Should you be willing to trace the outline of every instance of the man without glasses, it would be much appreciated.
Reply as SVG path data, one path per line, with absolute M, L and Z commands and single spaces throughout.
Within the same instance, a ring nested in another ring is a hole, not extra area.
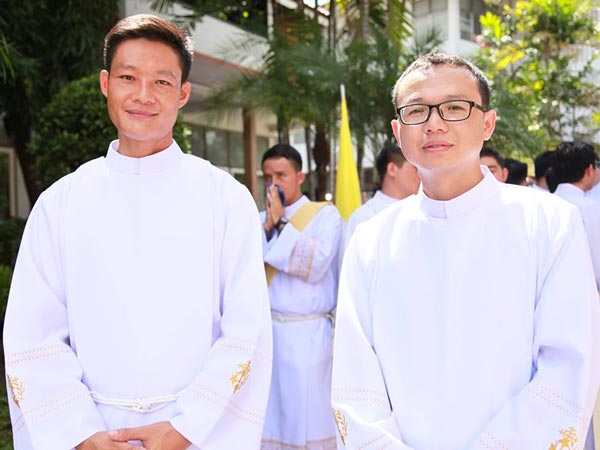
M 391 127 L 407 159 L 419 169 L 423 191 L 392 207 L 357 229 L 345 254 L 340 283 L 334 355 L 332 399 L 341 448 L 355 449 L 474 450 L 531 450 L 579 447 L 585 438 L 599 379 L 595 358 L 593 321 L 598 317 L 598 297 L 581 219 L 576 209 L 560 199 L 531 190 L 499 183 L 479 161 L 480 148 L 493 134 L 497 114 L 489 108 L 490 91 L 487 79 L 479 69 L 460 57 L 432 53 L 419 58 L 399 77 L 392 96 L 398 114 Z
M 137 15 L 119 21 L 105 39 L 105 67 L 100 76 L 100 87 L 107 99 L 108 111 L 119 138 L 108 146 L 107 156 L 90 161 L 46 190 L 33 208 L 22 240 L 11 288 L 4 331 L 7 378 L 11 393 L 10 404 L 15 450 L 108 450 L 259 449 L 270 379 L 271 337 L 268 301 L 260 244 L 260 225 L 255 205 L 246 188 L 204 160 L 182 153 L 171 133 L 179 110 L 189 99 L 191 85 L 187 81 L 192 59 L 192 44 L 182 30 L 157 16 Z

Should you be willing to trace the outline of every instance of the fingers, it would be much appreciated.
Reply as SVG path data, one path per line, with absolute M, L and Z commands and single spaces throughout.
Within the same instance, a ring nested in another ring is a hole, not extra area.
M 108 431 L 108 435 L 113 442 L 124 442 L 137 440 L 138 441 L 142 441 L 144 438 L 144 427 L 137 428 L 126 428 Z M 122 447 L 125 449 L 142 449 L 143 447 L 138 445 L 132 444 L 127 444 L 133 447 Z

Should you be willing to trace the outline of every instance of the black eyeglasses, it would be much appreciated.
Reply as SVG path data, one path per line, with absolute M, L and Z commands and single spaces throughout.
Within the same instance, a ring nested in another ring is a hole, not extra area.
M 443 120 L 453 122 L 463 121 L 469 118 L 473 108 L 486 112 L 486 108 L 472 101 L 466 100 L 448 100 L 435 105 L 423 104 L 410 104 L 397 108 L 396 111 L 402 123 L 406 125 L 416 125 L 424 123 L 428 121 L 434 108 L 438 111 L 438 113 Z

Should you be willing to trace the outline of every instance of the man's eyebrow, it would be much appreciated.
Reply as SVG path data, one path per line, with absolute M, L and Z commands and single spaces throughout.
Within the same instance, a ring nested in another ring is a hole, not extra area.
M 443 97 L 443 101 L 452 100 L 464 100 L 469 98 L 466 95 L 462 94 L 448 94 Z M 406 104 L 418 103 L 422 103 L 423 101 L 423 97 L 418 96 L 420 97 L 410 98 L 409 96 L 409 101 L 410 103 L 407 102 Z
M 173 71 L 164 69 L 166 70 L 158 70 L 157 69 L 156 74 L 163 76 L 169 77 L 175 80 L 177 80 L 177 76 Z M 134 70 L 134 71 L 138 69 L 139 68 L 135 66 L 130 64 L 123 63 L 116 66 L 115 69 L 130 70 Z
M 173 79 L 177 80 L 177 76 L 176 75 L 173 71 L 167 70 L 160 70 L 156 72 L 160 75 L 161 75 L 173 78 Z

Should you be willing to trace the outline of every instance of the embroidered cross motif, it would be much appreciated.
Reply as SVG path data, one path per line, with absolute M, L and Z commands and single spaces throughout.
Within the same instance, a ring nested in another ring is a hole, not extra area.
M 348 433 L 348 425 L 347 421 L 345 417 L 339 409 L 333 409 L 334 419 L 341 439 L 344 446 L 346 445 L 346 440 Z
M 248 362 L 237 364 L 240 370 L 235 373 L 230 377 L 230 381 L 233 387 L 233 391 L 234 393 L 238 392 L 245 383 L 249 375 L 251 368 L 251 360 L 246 361 Z
M 24 393 L 25 389 L 24 390 L 23 384 L 19 378 L 7 375 L 8 379 L 8 383 L 11 390 L 13 399 L 18 408 L 24 397 Z
M 575 428 L 571 426 L 569 429 L 560 431 L 561 436 L 562 437 L 555 442 L 551 444 L 548 450 L 576 450 L 576 445 L 578 441 Z

